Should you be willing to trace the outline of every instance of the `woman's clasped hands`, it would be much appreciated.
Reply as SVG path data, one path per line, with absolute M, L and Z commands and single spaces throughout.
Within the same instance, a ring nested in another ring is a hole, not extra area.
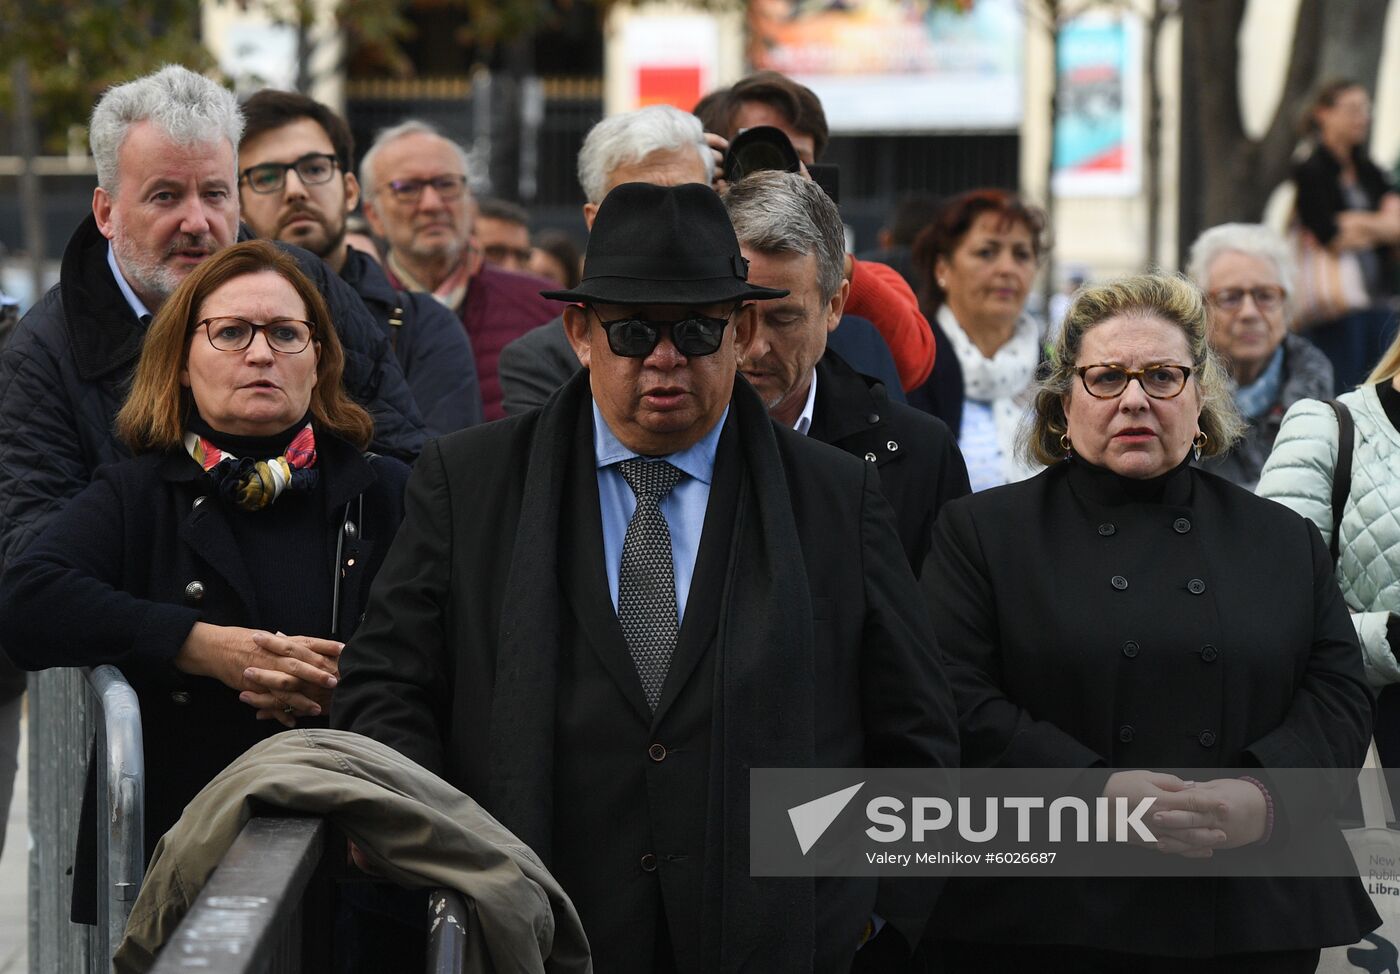
M 1188 858 L 1210 858 L 1215 850 L 1241 847 L 1264 839 L 1268 826 L 1269 804 L 1260 786 L 1242 778 L 1219 778 L 1201 782 L 1188 781 L 1169 773 L 1136 770 L 1117 772 L 1110 776 L 1102 794 L 1109 798 L 1126 798 L 1131 809 L 1147 797 L 1155 800 L 1142 821 L 1157 840 L 1151 843 L 1133 835 L 1133 843 Z
M 287 727 L 295 727 L 297 717 L 321 715 L 328 710 L 333 690 L 338 682 L 338 659 L 345 645 L 337 641 L 197 622 L 174 659 L 175 667 L 193 675 L 211 677 L 238 691 L 240 701 L 256 709 L 258 719 L 275 719 Z

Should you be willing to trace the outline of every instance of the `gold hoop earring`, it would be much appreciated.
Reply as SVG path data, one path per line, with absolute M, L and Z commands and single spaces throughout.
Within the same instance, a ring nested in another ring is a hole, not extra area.
M 1067 432 L 1060 436 L 1059 440 L 1059 444 L 1067 459 L 1069 457 L 1072 451 L 1072 443 Z
M 1194 460 L 1200 461 L 1202 448 L 1206 445 L 1209 439 L 1208 435 L 1203 431 L 1198 431 L 1192 442 Z

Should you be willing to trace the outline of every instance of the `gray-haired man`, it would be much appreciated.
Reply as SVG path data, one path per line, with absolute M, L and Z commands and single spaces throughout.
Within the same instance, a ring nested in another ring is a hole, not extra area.
M 739 370 L 760 395 L 774 421 L 878 465 L 881 488 L 896 513 L 902 542 L 914 573 L 919 574 L 930 542 L 932 526 L 942 503 L 970 491 L 965 465 L 949 430 L 941 420 L 890 399 L 883 383 L 858 373 L 827 347 L 827 336 L 839 323 L 850 285 L 842 276 L 845 252 L 842 223 L 835 204 L 817 184 L 796 174 L 762 170 L 729 187 L 724 199 L 753 282 L 789 291 L 787 297 L 758 304 L 756 326 L 739 351 Z

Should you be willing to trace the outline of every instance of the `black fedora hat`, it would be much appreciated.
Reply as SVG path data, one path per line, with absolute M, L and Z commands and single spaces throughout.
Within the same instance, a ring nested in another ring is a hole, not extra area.
M 704 304 L 785 297 L 789 291 L 750 285 L 747 281 L 748 268 L 722 200 L 709 186 L 696 183 L 667 187 L 644 183 L 624 183 L 613 189 L 601 203 L 589 237 L 581 282 L 573 289 L 541 292 L 544 297 L 563 301 L 620 304 Z

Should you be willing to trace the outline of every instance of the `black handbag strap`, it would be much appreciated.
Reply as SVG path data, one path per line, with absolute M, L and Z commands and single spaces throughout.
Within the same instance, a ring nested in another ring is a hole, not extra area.
M 1335 566 L 1339 558 L 1340 530 L 1345 502 L 1350 491 L 1355 435 L 1354 419 L 1348 406 L 1335 399 L 1328 403 L 1334 411 L 1338 420 L 1339 432 L 1337 461 L 1334 469 L 1332 495 L 1332 530 L 1330 552 Z

